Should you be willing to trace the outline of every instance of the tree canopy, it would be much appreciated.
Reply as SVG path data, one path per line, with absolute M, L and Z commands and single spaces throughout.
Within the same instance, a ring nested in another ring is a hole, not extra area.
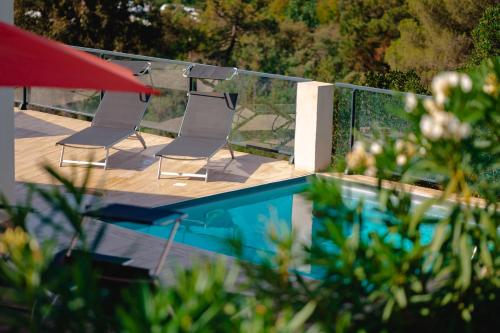
M 68 44 L 222 65 L 236 66 L 253 70 L 306 77 L 327 81 L 343 81 L 364 84 L 368 83 L 413 90 L 424 91 L 432 75 L 441 70 L 462 68 L 492 56 L 499 55 L 499 6 L 496 0 L 475 1 L 471 0 L 314 0 L 310 1 L 288 0 L 119 0 L 115 1 L 97 0 L 15 0 L 15 21 L 17 25 Z M 394 78 L 396 83 L 389 82 Z
M 484 0 L 480 1 L 468 0 L 408 0 L 408 9 L 411 16 L 401 21 L 398 26 L 400 37 L 394 40 L 387 51 L 386 58 L 387 62 L 392 69 L 405 71 L 414 69 L 427 83 L 438 71 L 460 68 L 465 66 L 474 52 L 474 46 L 472 32 L 478 25 L 487 8 L 495 5 L 496 0 Z M 478 39 L 476 45 L 482 44 Z M 491 18 L 492 22 L 496 18 Z M 499 18 L 497 14 L 497 23 Z

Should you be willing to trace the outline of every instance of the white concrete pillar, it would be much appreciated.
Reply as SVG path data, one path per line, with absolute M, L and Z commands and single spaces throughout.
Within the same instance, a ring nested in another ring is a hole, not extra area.
M 11 88 L 0 88 L 0 193 L 2 193 L 9 199 L 12 204 L 15 200 L 14 150 L 14 114 L 13 110 L 14 102 L 14 90 Z M 12 24 L 13 22 L 13 0 L 0 0 L 0 20 Z
M 297 84 L 296 119 L 295 128 L 294 155 L 295 167 L 302 170 L 314 172 L 326 169 L 330 164 L 331 160 L 332 140 L 333 98 L 333 85 L 321 82 L 312 81 L 310 82 L 301 82 Z

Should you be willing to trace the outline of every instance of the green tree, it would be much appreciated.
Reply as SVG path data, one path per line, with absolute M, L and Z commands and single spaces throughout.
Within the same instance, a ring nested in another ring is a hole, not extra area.
M 408 13 L 405 0 L 372 1 L 370 0 L 354 0 L 350 1 L 339 1 L 338 7 L 341 36 L 339 52 L 347 67 L 351 71 L 361 72 L 370 71 L 385 71 L 388 67 L 384 60 L 385 52 L 391 41 L 399 36 L 397 26 L 400 21 L 408 17 Z
M 170 6 L 165 8 L 161 12 L 161 16 L 159 25 L 161 26 L 161 43 L 156 42 L 157 51 L 164 58 L 186 60 L 197 59 L 197 48 L 201 41 L 203 36 L 199 30 L 194 16 L 187 12 L 180 6 Z
M 381 88 L 395 90 L 405 92 L 412 92 L 422 94 L 429 94 L 428 90 L 422 85 L 420 77 L 416 73 L 416 72 L 412 70 L 407 72 L 393 71 L 389 71 L 384 73 L 378 72 L 367 72 L 364 83 L 368 86 Z
M 198 29 L 202 37 L 199 42 L 197 50 L 201 61 L 205 61 L 219 65 L 226 65 L 230 66 L 238 64 L 234 57 L 234 53 L 238 51 L 245 39 L 253 35 L 259 35 L 272 34 L 277 31 L 277 24 L 265 9 L 267 5 L 267 1 L 261 0 L 238 0 L 234 1 L 214 0 L 208 0 L 204 9 L 201 13 L 199 17 Z
M 474 47 L 470 61 L 473 64 L 478 64 L 485 59 L 500 55 L 500 4 L 490 7 L 486 10 L 478 25 L 472 32 L 472 36 Z
M 286 13 L 287 17 L 294 21 L 301 21 L 305 23 L 309 28 L 314 28 L 319 24 L 318 19 L 316 13 L 316 8 L 317 4 L 316 0 L 305 1 L 297 0 L 290 0 L 286 9 Z
M 494 4 L 496 0 L 475 1 L 471 0 L 408 0 L 408 6 L 412 17 L 404 20 L 399 23 L 400 38 L 393 42 L 388 49 L 385 59 L 393 70 L 406 71 L 414 69 L 427 83 L 438 71 L 455 69 L 464 66 L 473 49 L 473 44 L 471 32 L 477 25 L 483 14 L 488 7 Z
M 126 0 L 109 1 L 101 0 L 71 0 L 51 1 L 29 0 L 15 0 L 15 23 L 24 28 L 67 44 L 134 53 L 141 53 L 151 55 L 161 55 L 161 45 L 159 48 L 157 41 L 161 38 L 160 15 L 159 8 L 149 1 L 139 0 L 130 1 Z
M 320 24 L 326 24 L 330 22 L 338 22 L 339 18 L 339 2 L 336 0 L 317 0 L 317 14 L 318 20 Z

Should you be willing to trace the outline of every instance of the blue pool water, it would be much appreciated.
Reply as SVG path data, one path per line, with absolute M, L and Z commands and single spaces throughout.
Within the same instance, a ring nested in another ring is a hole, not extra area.
M 273 227 L 280 231 L 294 230 L 300 242 L 308 244 L 314 243 L 326 247 L 332 246 L 317 236 L 317 232 L 322 226 L 322 221 L 312 216 L 312 204 L 305 199 L 303 193 L 307 188 L 308 180 L 304 177 L 271 184 L 263 185 L 245 189 L 182 202 L 164 207 L 185 212 L 188 216 L 183 222 L 176 235 L 175 241 L 206 250 L 228 255 L 234 255 L 233 250 L 227 239 L 242 236 L 244 259 L 255 262 L 262 258 L 262 254 L 274 252 L 274 246 L 267 236 L 269 229 Z M 362 237 L 368 237 L 368 233 L 375 232 L 381 234 L 388 230 L 382 220 L 382 214 L 376 210 L 377 204 L 375 194 L 365 188 L 359 188 L 343 185 L 343 195 L 347 203 L 355 204 L 363 198 L 365 204 L 363 214 L 366 220 L 362 232 Z M 121 226 L 162 238 L 168 238 L 171 226 L 146 226 L 123 222 Z M 429 242 L 432 236 L 433 230 L 432 225 L 422 225 L 421 230 L 424 242 Z M 431 214 L 442 215 L 443 211 L 431 211 Z

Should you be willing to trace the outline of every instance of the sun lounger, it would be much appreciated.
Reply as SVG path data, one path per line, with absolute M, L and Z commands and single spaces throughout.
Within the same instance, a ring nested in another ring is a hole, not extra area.
M 210 159 L 221 149 L 226 146 L 230 151 L 232 159 L 234 159 L 234 154 L 228 142 L 229 135 L 231 130 L 237 98 L 237 94 L 206 92 L 191 92 L 189 98 L 179 135 L 175 140 L 157 152 L 155 156 L 159 158 L 159 164 L 157 178 L 159 179 L 163 176 L 195 177 L 204 178 L 207 182 L 208 176 Z M 183 173 L 167 171 L 162 171 L 162 163 L 163 159 L 180 160 L 206 160 L 205 173 Z
M 56 143 L 62 146 L 60 158 L 60 167 L 64 164 L 73 164 L 103 166 L 106 170 L 110 148 L 134 134 L 146 150 L 146 144 L 137 129 L 142 119 L 148 105 L 150 97 L 135 93 L 109 92 L 105 92 L 102 98 L 90 127 L 84 129 Z M 68 160 L 64 159 L 65 147 L 92 149 L 105 149 L 105 157 L 104 162 L 99 162 Z M 114 61 L 114 63 L 127 67 L 137 76 L 149 74 L 151 64 L 143 61 Z
M 228 142 L 236 106 L 238 94 L 234 93 L 204 92 L 190 91 L 188 95 L 188 101 L 178 137 L 155 154 L 159 159 L 157 178 L 159 179 L 163 176 L 193 177 L 204 178 L 207 182 L 210 160 L 222 147 L 227 146 L 234 160 L 234 154 Z M 185 69 L 184 75 L 188 78 L 188 86 L 190 90 L 194 79 L 223 80 L 230 80 L 238 73 L 236 68 L 209 66 L 203 65 L 192 65 Z M 195 160 L 205 160 L 205 173 L 190 173 L 166 171 L 162 171 L 162 165 L 163 159 L 190 161 Z

